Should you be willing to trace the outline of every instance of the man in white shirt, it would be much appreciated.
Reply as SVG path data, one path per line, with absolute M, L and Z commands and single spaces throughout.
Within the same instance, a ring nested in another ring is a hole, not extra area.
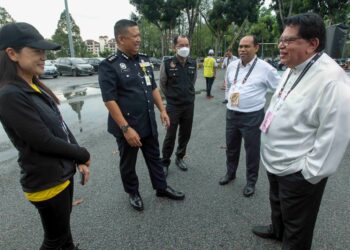
M 246 154 L 246 179 L 247 183 L 243 190 L 243 195 L 248 197 L 254 194 L 258 175 L 260 159 L 260 132 L 259 127 L 264 117 L 264 108 L 266 100 L 265 95 L 268 90 L 274 91 L 280 79 L 276 69 L 269 64 L 262 60 L 257 58 L 256 54 L 259 48 L 256 38 L 253 36 L 245 36 L 240 41 L 238 51 L 241 60 L 232 61 L 228 66 L 225 79 L 230 88 L 228 95 L 226 122 L 226 144 L 227 148 L 226 153 L 226 175 L 220 179 L 219 184 L 225 185 L 235 178 L 240 156 L 241 143 L 243 137 Z
M 233 55 L 232 51 L 233 50 L 229 48 L 226 52 L 225 57 L 222 64 L 222 69 L 227 69 L 227 66 L 232 62 L 238 59 L 237 57 Z M 226 104 L 227 104 L 228 100 L 227 95 L 228 97 L 228 91 L 230 87 L 226 82 L 224 79 L 224 83 L 222 89 L 225 90 L 225 97 L 223 103 Z
M 279 45 L 281 62 L 289 67 L 282 77 L 281 82 L 272 99 L 261 127 L 262 132 L 262 144 L 261 155 L 263 164 L 266 168 L 270 185 L 271 225 L 253 227 L 253 233 L 264 238 L 271 238 L 283 241 L 282 249 L 302 250 L 311 248 L 314 227 L 323 193 L 328 177 L 335 172 L 344 154 L 350 139 L 350 79 L 342 69 L 326 54 L 321 52 L 325 46 L 325 28 L 322 18 L 318 15 L 311 12 L 290 17 L 285 20 L 285 28 L 279 40 Z

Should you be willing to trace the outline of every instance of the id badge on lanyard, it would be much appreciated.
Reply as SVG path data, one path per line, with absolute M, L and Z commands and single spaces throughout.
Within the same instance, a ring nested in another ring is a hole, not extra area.
M 280 97 L 278 97 L 272 109 L 271 109 L 267 111 L 263 121 L 260 127 L 260 129 L 263 133 L 267 133 L 268 129 L 269 128 L 271 124 L 273 119 L 274 119 L 275 115 L 282 106 L 284 102 L 284 99 Z

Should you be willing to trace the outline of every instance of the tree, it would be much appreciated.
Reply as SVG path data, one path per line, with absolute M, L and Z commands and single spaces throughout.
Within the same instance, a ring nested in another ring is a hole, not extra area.
M 153 23 L 160 31 L 162 35 L 161 43 L 162 51 L 162 55 L 166 54 L 169 48 L 168 45 L 169 45 L 167 41 L 171 40 L 172 32 L 175 27 L 177 23 L 177 19 L 181 13 L 177 5 L 176 0 L 130 0 L 130 3 L 135 6 L 138 12 L 151 23 Z
M 57 57 L 62 57 L 69 56 L 68 30 L 66 20 L 66 13 L 67 12 L 63 11 L 60 16 L 55 34 L 52 36 L 52 40 L 57 43 L 61 45 L 61 50 L 56 53 Z M 74 20 L 70 14 L 72 32 L 73 44 L 76 55 L 76 56 L 81 57 L 85 57 L 86 54 L 87 56 L 87 48 L 80 35 L 80 29 L 76 24 Z
M 276 18 L 276 16 L 272 14 L 272 10 L 262 7 L 259 12 L 259 17 L 257 22 L 252 24 L 250 28 L 248 33 L 256 36 L 259 42 L 262 43 L 276 43 L 279 36 L 279 30 Z M 273 58 L 278 52 L 277 45 L 270 44 L 269 46 L 265 46 L 262 44 L 260 48 L 261 57 L 268 55 Z
M 112 52 L 109 48 L 105 48 L 104 50 L 100 52 L 100 56 L 106 58 L 112 54 Z
M 232 47 L 236 40 L 244 29 L 249 20 L 250 21 L 253 22 L 257 20 L 259 9 L 261 5 L 260 0 L 252 0 L 248 1 L 244 0 L 214 0 L 213 4 L 213 8 L 206 13 L 201 9 L 201 14 L 210 29 L 215 36 L 216 40 L 215 44 L 216 50 L 222 39 L 229 26 L 234 23 L 236 25 L 240 26 L 239 32 L 234 37 L 229 47 L 233 48 Z M 206 7 L 210 6 L 210 2 L 206 1 Z
M 11 16 L 6 10 L 5 8 L 1 7 L 0 8 L 0 27 L 4 25 L 5 24 L 15 22 L 15 21 Z

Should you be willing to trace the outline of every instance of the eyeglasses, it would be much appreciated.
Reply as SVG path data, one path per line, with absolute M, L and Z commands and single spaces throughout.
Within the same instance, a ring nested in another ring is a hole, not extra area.
M 278 44 L 281 44 L 287 46 L 291 43 L 299 39 L 303 39 L 300 37 L 294 36 L 294 37 L 292 36 L 290 37 L 280 37 L 279 41 L 278 39 Z

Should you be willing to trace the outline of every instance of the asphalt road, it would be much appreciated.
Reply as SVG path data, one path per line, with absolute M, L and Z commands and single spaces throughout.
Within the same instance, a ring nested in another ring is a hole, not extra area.
M 140 182 L 140 192 L 144 200 L 145 210 L 141 213 L 131 209 L 128 203 L 128 197 L 123 190 L 118 167 L 119 157 L 115 140 L 106 130 L 107 112 L 102 102 L 98 86 L 94 84 L 98 76 L 84 77 L 62 77 L 56 80 L 44 80 L 59 96 L 62 101 L 61 110 L 66 121 L 80 143 L 88 148 L 92 155 L 91 180 L 84 188 L 76 182 L 75 189 L 75 198 L 84 198 L 84 203 L 74 207 L 71 219 L 73 237 L 82 249 L 104 249 L 108 250 L 121 249 L 240 249 L 279 249 L 281 244 L 271 240 L 264 240 L 254 236 L 251 232 L 252 225 L 269 223 L 268 181 L 263 167 L 261 167 L 256 194 L 250 198 L 243 197 L 242 192 L 245 182 L 245 156 L 243 148 L 236 180 L 226 186 L 218 186 L 218 180 L 225 172 L 225 151 L 223 147 L 225 142 L 225 106 L 221 102 L 223 98 L 223 91 L 219 88 L 223 80 L 223 73 L 220 71 L 213 87 L 214 100 L 206 100 L 204 90 L 204 80 L 200 72 L 196 87 L 197 93 L 192 138 L 188 147 L 187 161 L 190 166 L 188 172 L 182 172 L 172 163 L 169 170 L 168 183 L 173 187 L 186 192 L 186 199 L 182 201 L 172 201 L 156 197 L 141 153 L 137 162 L 137 171 Z M 39 249 L 43 234 L 39 217 L 35 209 L 23 196 L 19 183 L 19 168 L 16 162 L 15 152 L 0 126 L 0 192 L 1 196 L 0 211 L 0 250 L 25 249 Z M 350 149 L 348 149 L 337 173 L 328 182 L 321 206 L 314 234 L 313 249 L 350 249 L 350 194 L 349 189 L 350 177 Z M 165 134 L 165 128 L 158 126 L 160 146 Z

